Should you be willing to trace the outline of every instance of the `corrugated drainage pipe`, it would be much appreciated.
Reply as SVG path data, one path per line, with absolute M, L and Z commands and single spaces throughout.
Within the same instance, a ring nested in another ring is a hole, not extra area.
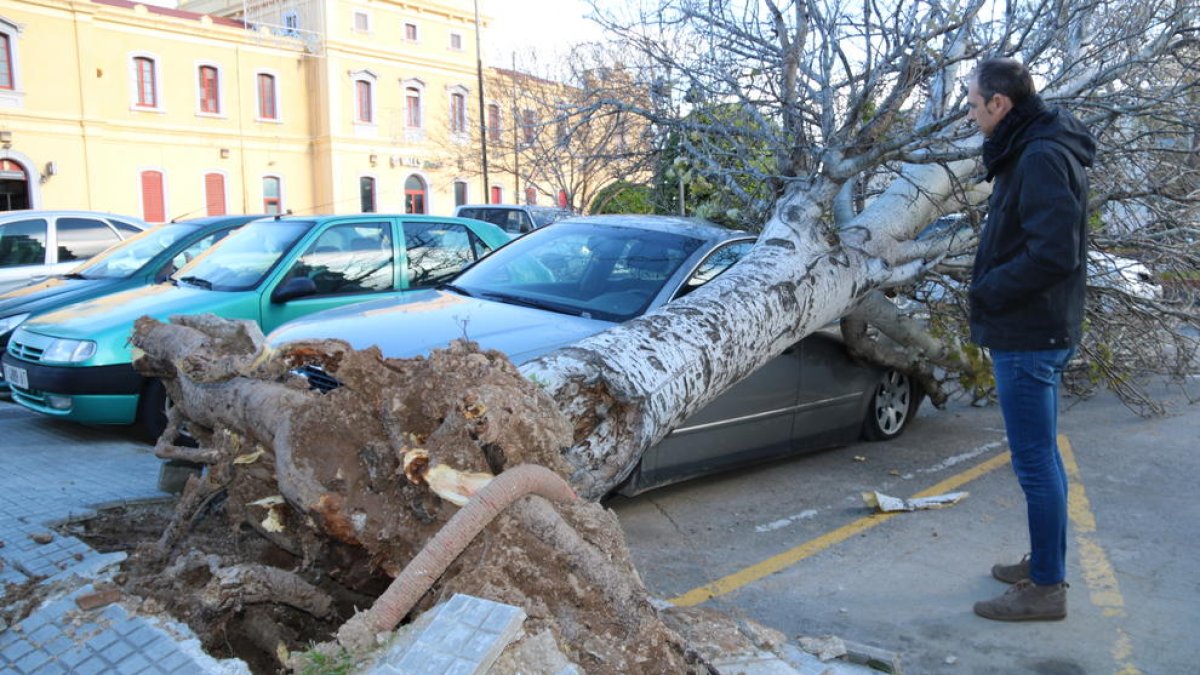
M 567 503 L 577 501 L 578 497 L 565 480 L 547 468 L 538 465 L 524 464 L 502 472 L 471 498 L 469 502 L 445 524 L 394 580 L 369 610 L 356 614 L 339 629 L 336 640 L 349 649 L 371 648 L 378 633 L 393 630 L 434 582 L 494 517 L 518 499 L 533 493 L 554 502 Z

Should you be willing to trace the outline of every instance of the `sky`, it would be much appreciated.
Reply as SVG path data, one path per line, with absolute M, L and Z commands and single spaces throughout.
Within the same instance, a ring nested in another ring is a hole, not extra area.
M 572 43 L 602 39 L 602 33 L 598 25 L 583 18 L 592 8 L 582 0 L 480 0 L 480 12 L 493 18 L 491 26 L 483 33 L 483 51 L 490 65 L 503 66 L 510 61 L 514 50 L 519 55 L 533 47 L 549 53 L 561 52 Z

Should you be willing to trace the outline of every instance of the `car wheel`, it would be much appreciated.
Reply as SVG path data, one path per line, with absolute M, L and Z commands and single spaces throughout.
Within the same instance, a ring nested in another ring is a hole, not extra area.
M 143 388 L 138 405 L 138 422 L 144 435 L 151 442 L 155 444 L 165 429 L 167 422 L 167 411 L 171 404 L 163 383 L 159 379 L 155 378 L 149 380 Z
M 877 441 L 893 439 L 901 435 L 916 413 L 923 396 L 920 387 L 913 378 L 897 370 L 889 370 L 884 373 L 876 387 L 869 403 L 863 425 L 863 437 L 870 441 Z

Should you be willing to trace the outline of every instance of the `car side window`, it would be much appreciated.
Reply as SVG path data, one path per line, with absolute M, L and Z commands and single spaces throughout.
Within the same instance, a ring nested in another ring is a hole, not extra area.
M 741 241 L 728 244 L 712 252 L 696 269 L 682 285 L 673 298 L 679 298 L 702 286 L 718 276 L 743 257 L 755 244 L 751 241 Z
M 210 234 L 198 240 L 174 256 L 170 261 L 158 275 L 164 278 L 193 260 L 193 259 L 229 234 L 233 230 L 222 230 Z
M 140 228 L 130 223 L 115 219 L 109 219 L 109 222 L 114 225 L 123 238 L 135 235 L 143 231 L 143 228 Z
M 88 259 L 120 241 L 120 237 L 103 221 L 87 218 L 66 217 L 57 219 L 57 245 L 59 262 Z
M 472 235 L 465 226 L 454 223 L 404 222 L 404 227 L 407 261 L 408 288 L 418 288 L 434 286 L 452 277 L 477 258 L 478 250 Z
M 43 219 L 31 219 L 12 222 L 0 226 L 0 267 L 13 267 L 27 265 L 40 265 L 45 263 L 47 231 L 47 221 Z
M 355 222 L 335 225 L 322 232 L 294 264 L 286 278 L 307 277 L 315 283 L 317 295 L 325 295 L 385 291 L 393 289 L 394 271 L 391 226 L 385 222 Z

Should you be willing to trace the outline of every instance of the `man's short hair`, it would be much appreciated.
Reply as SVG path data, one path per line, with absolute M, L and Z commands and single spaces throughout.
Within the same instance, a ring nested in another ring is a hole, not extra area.
M 990 101 L 995 94 L 1005 94 L 1016 106 L 1035 93 L 1032 77 L 1025 65 L 1011 58 L 994 57 L 986 59 L 979 63 L 974 72 L 976 85 L 984 101 Z

